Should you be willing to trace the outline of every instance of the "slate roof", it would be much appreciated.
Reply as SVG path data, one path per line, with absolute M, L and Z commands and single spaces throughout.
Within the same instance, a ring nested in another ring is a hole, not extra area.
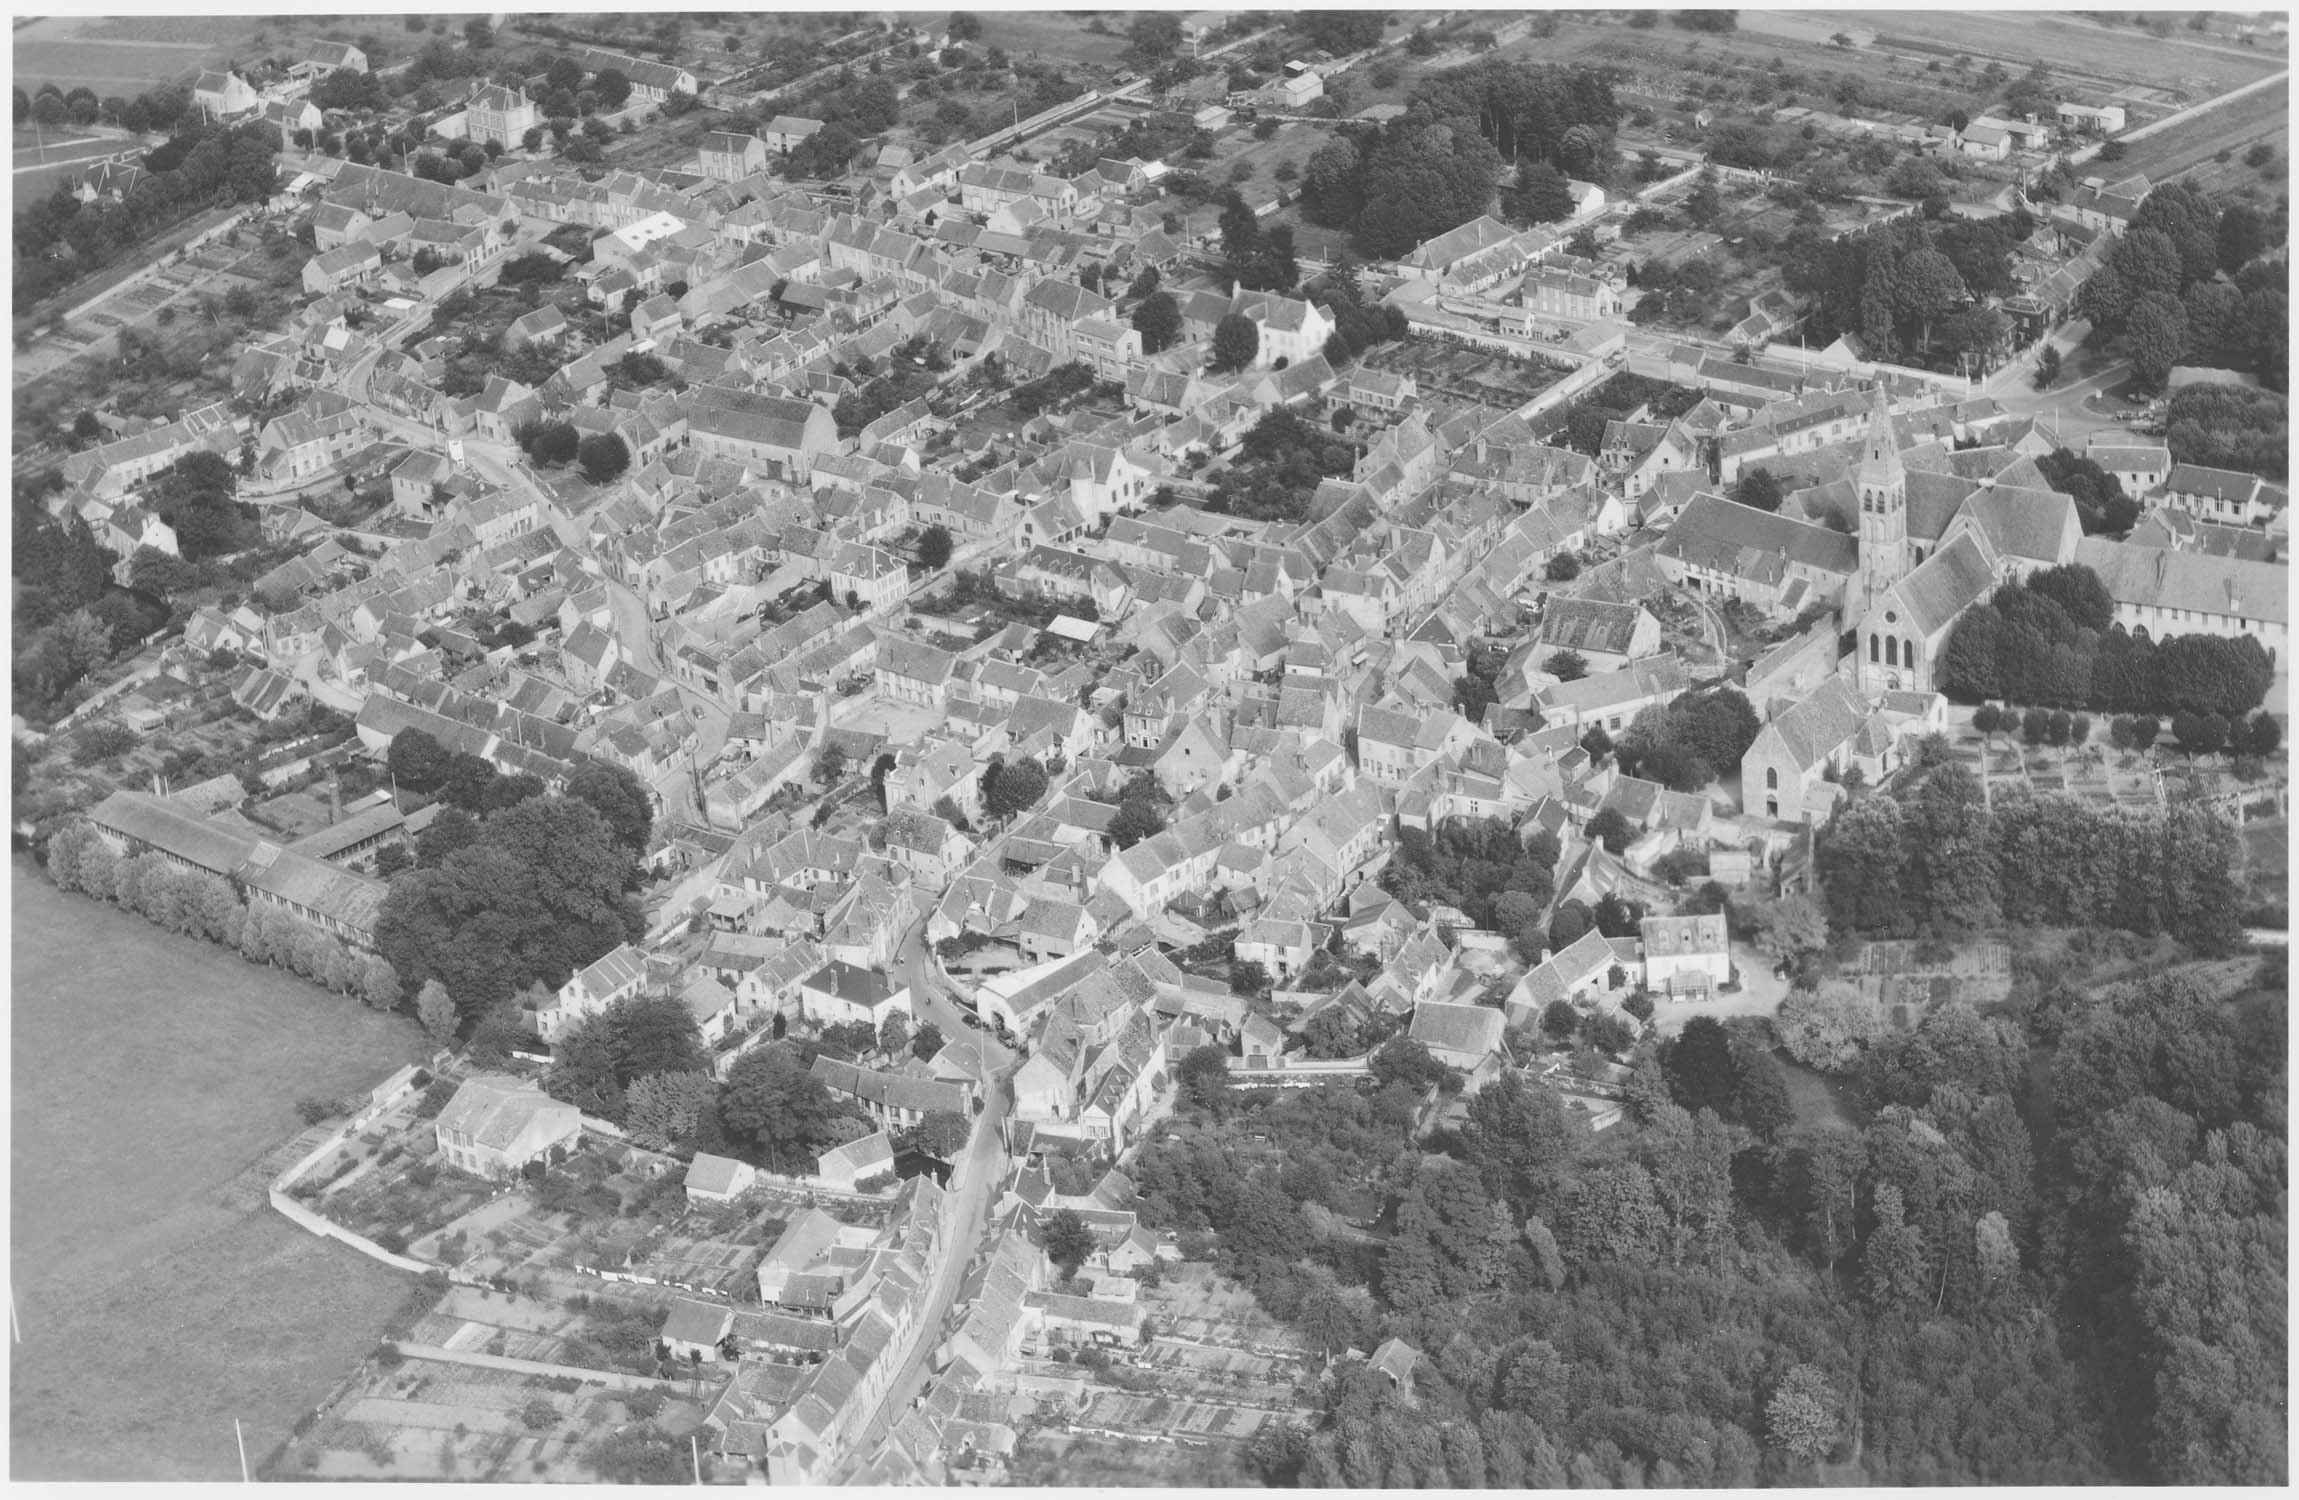
M 2290 569 L 2281 565 L 2213 555 L 2115 543 L 2098 537 L 2079 541 L 2075 561 L 2092 569 L 2118 605 L 2180 609 L 2288 625 Z
M 1967 530 L 1936 552 L 1895 585 L 1895 591 L 1908 607 L 1919 635 L 1927 638 L 1953 621 L 1966 608 L 1984 598 L 1997 584 L 1995 561 L 1988 545 L 1979 535 Z
M 437 1130 L 467 1135 L 476 1145 L 500 1150 L 509 1148 L 538 1116 L 561 1115 L 570 1127 L 578 1123 L 577 1108 L 551 1098 L 533 1084 L 501 1075 L 476 1075 L 464 1081 L 437 1118 Z
M 1663 555 L 1717 571 L 1739 574 L 1746 556 L 1776 556 L 1823 571 L 1849 575 L 1857 571 L 1857 540 L 1825 527 L 1754 509 L 1710 494 L 1694 495 L 1657 549 Z M 1959 503 L 1970 487 L 1966 484 L 1958 497 Z
M 1644 611 L 1638 605 L 1573 598 L 1553 599 L 1548 605 L 1540 626 L 1542 642 L 1549 647 L 1624 655 L 1629 652 L 1634 634 Z
M 1867 712 L 1843 677 L 1831 676 L 1807 699 L 1782 713 L 1758 735 L 1760 743 L 1766 732 L 1776 733 L 1793 763 L 1802 771 L 1819 764 L 1857 732 Z
M 1451 1051 L 1481 1058 L 1499 1047 L 1507 1019 L 1502 1010 L 1488 1006 L 1422 1002 L 1415 1007 L 1408 1037 L 1433 1049 Z
M 1695 916 L 1647 917 L 1639 924 L 1646 958 L 1728 952 L 1727 920 L 1721 913 Z

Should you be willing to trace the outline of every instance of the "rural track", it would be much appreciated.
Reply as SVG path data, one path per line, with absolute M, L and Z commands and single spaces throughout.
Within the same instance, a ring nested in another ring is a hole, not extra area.
M 2121 139 L 2127 144 L 2139 141 L 2185 121 L 2260 90 L 2286 84 L 2290 77 L 2290 69 L 2286 69 L 2220 94 L 2126 133 Z

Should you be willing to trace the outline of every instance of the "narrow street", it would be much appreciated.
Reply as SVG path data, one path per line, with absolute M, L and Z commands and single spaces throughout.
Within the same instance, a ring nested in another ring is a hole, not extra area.
M 990 1203 L 1001 1183 L 1003 1151 L 1001 1123 L 1010 1106 L 1010 1090 L 1002 1078 L 987 1087 L 987 1108 L 976 1120 L 968 1151 L 953 1173 L 949 1189 L 958 1199 L 950 1220 L 951 1227 L 937 1260 L 926 1306 L 913 1327 L 910 1347 L 901 1370 L 862 1429 L 862 1436 L 840 1467 L 847 1471 L 869 1456 L 886 1437 L 895 1421 L 917 1401 L 929 1371 L 930 1357 L 943 1340 L 943 1329 L 968 1263 L 985 1229 Z

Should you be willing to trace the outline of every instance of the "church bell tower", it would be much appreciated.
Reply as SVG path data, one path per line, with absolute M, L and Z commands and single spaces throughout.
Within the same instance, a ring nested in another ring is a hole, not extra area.
M 1859 589 L 1851 624 L 1856 626 L 1882 593 L 1910 572 L 1911 562 L 1906 519 L 1906 475 L 1899 458 L 1897 439 L 1892 426 L 1883 384 L 1879 380 L 1870 411 L 1856 480 L 1860 503 L 1859 548 Z

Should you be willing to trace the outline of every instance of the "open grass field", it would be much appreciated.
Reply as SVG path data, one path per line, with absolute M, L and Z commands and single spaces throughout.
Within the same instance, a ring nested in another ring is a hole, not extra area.
M 13 73 L 19 85 L 28 89 L 50 81 L 67 90 L 84 84 L 102 95 L 135 93 L 186 75 L 247 45 L 258 27 L 250 18 L 143 17 L 133 19 L 80 16 L 42 18 L 13 32 Z
M 2266 88 L 2196 115 L 2130 144 L 2123 160 L 2106 167 L 2093 164 L 2084 170 L 2122 176 L 2143 175 L 2158 184 L 2187 175 L 2212 174 L 2214 181 L 2197 185 L 2223 189 L 2247 182 L 2261 184 L 2271 192 L 2280 190 L 2287 181 L 2289 101 L 2282 88 Z M 2259 140 L 2274 146 L 2278 157 L 2266 174 L 2242 164 L 2242 155 Z M 2233 152 L 2233 160 L 2223 165 L 2213 159 L 2222 150 Z
M 2020 67 L 2042 58 L 2057 74 L 2185 91 L 2201 99 L 2275 72 L 2282 60 L 2268 54 L 2189 42 L 2184 31 L 2164 40 L 2132 27 L 2109 28 L 2043 11 L 1992 11 L 1982 10 L 1897 11 L 1854 10 L 1790 13 L 1789 19 L 1826 32 L 1874 33 L 1888 39 L 1909 39 L 1969 55 L 1978 63 L 1993 58 Z M 1745 24 L 1772 25 L 1772 12 L 1761 21 Z
M 409 1286 L 406 1278 L 339 1245 L 304 1233 L 273 1212 L 244 1171 L 300 1129 L 295 1099 L 362 1089 L 426 1051 L 415 1027 L 91 900 L 58 892 L 21 858 L 12 865 L 12 1288 L 24 1338 L 11 1355 L 11 1479 L 226 1480 L 237 1476 L 232 1419 L 244 1421 L 251 1464 L 259 1461 L 371 1346 Z
M 2280 54 L 2196 43 L 2183 31 L 2164 41 L 2132 28 L 2107 29 L 2040 12 L 1835 11 L 1742 11 L 1736 32 L 1697 35 L 1666 24 L 1647 30 L 1629 28 L 1619 13 L 1583 12 L 1561 15 L 1554 35 L 1506 42 L 1495 55 L 1515 60 L 1607 64 L 1628 71 L 1622 98 L 1644 106 L 1765 70 L 1781 81 L 1802 80 L 1773 101 L 1826 105 L 1827 96 L 1839 74 L 1858 79 L 1870 110 L 1904 110 L 1927 116 L 1975 106 L 1980 72 L 1992 60 L 2015 76 L 2040 58 L 2059 79 L 2086 93 L 2126 94 L 2139 122 L 2170 111 L 2174 95 L 2192 102 L 2255 80 L 2285 65 Z M 1960 55 L 1970 60 L 1961 78 L 1952 63 Z M 1839 32 L 1852 40 L 1848 48 L 1830 44 Z
M 1111 31 L 1102 35 L 1088 30 L 1088 14 L 1050 10 L 1042 11 L 979 11 L 982 26 L 981 45 L 999 47 L 1016 59 L 1034 54 L 1049 60 L 1077 62 L 1097 67 L 1117 67 L 1120 53 L 1126 45 L 1122 22 L 1115 14 L 1105 19 Z
M 125 17 L 79 16 L 43 17 L 13 31 L 13 72 L 18 84 L 28 89 L 50 81 L 67 90 L 84 84 L 102 95 L 131 95 L 214 63 L 261 56 L 299 57 L 310 41 L 323 37 L 348 41 L 363 33 L 382 39 L 390 54 L 403 59 L 420 43 L 397 16 L 209 14 Z M 388 64 L 390 56 L 370 61 Z

